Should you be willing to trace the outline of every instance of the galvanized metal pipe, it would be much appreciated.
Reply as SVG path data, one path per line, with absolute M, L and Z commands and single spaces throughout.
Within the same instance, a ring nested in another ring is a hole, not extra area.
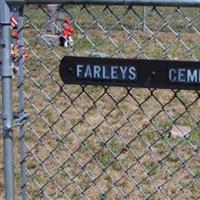
M 4 166 L 5 188 L 5 199 L 8 200 L 13 200 L 15 199 L 14 188 L 14 167 L 13 146 L 12 123 L 13 119 L 12 112 L 12 97 L 11 90 L 12 92 L 12 87 L 11 83 L 12 83 L 11 54 L 10 30 L 10 9 L 6 2 L 3 0 L 1 0 L 1 15 L 2 37 L 2 63 L 1 67 L 2 81 L 2 101 L 3 125 L 4 157 Z

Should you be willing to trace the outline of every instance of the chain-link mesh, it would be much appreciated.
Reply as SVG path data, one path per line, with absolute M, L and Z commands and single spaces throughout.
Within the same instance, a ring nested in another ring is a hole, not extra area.
M 88 56 L 102 56 L 126 58 L 189 60 L 199 61 L 200 57 L 200 13 L 198 8 L 181 8 L 147 7 L 144 16 L 143 7 L 74 5 L 62 6 L 58 5 L 51 9 L 46 5 L 25 5 L 24 43 L 29 55 L 24 65 L 25 110 L 29 115 L 29 119 L 25 127 L 26 149 L 26 186 L 28 199 L 84 199 L 99 200 L 110 199 L 114 200 L 129 199 L 174 199 L 178 200 L 189 199 L 199 199 L 200 175 L 200 129 L 199 125 L 200 113 L 200 95 L 198 91 L 145 89 L 125 88 L 120 87 L 64 85 L 59 77 L 58 68 L 61 58 L 65 55 Z M 74 28 L 73 43 L 66 48 L 59 46 L 58 35 L 61 32 L 64 18 L 68 19 Z M 175 137 L 172 129 L 176 129 L 180 136 Z M 54 38 L 45 36 L 54 34 Z

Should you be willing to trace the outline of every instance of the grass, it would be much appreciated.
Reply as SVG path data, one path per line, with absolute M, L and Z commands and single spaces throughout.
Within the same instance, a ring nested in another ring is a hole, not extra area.
M 87 55 L 91 52 L 97 51 L 102 52 L 114 57 L 165 59 L 188 60 L 199 59 L 199 36 L 190 25 L 182 34 L 182 32 L 188 23 L 186 17 L 180 17 L 184 13 L 193 20 L 193 24 L 198 30 L 199 24 L 198 10 L 193 8 L 184 8 L 180 10 L 173 8 L 148 8 L 148 16 L 145 24 L 155 33 L 153 37 L 149 32 L 143 32 L 141 22 L 143 7 L 127 7 L 113 6 L 109 8 L 105 6 L 70 6 L 66 7 L 66 16 L 72 20 L 75 29 L 74 40 L 75 44 L 73 49 L 64 49 L 58 46 L 50 47 L 36 42 L 37 35 L 45 33 L 46 16 L 42 10 L 36 6 L 31 5 L 25 9 L 27 27 L 24 30 L 24 35 L 27 42 L 30 54 L 25 64 L 25 109 L 29 114 L 29 120 L 26 126 L 26 150 L 28 155 L 26 159 L 27 179 L 27 193 L 31 199 L 65 199 L 69 198 L 74 200 L 87 198 L 96 200 L 111 199 L 120 200 L 125 198 L 130 199 L 165 199 L 166 195 L 170 199 L 197 199 L 199 194 L 199 149 L 200 141 L 198 120 L 200 116 L 199 107 L 199 91 L 192 91 L 160 90 L 112 87 L 63 85 L 58 73 L 59 59 L 66 55 Z M 169 137 L 171 128 L 174 124 L 192 127 L 192 133 L 186 139 L 173 139 Z M 14 130 L 16 163 L 19 163 L 18 139 L 18 130 Z M 17 193 L 17 199 L 20 199 L 19 178 L 19 168 L 16 167 Z M 17 99 L 16 80 L 13 85 L 14 103 L 14 109 L 18 106 Z M 3 174 L 0 172 L 0 198 L 3 198 Z M 168 24 L 177 33 L 178 37 L 170 31 Z M 3 169 L 2 152 L 0 152 L 1 163 L 0 168 Z M 182 42 L 192 49 L 189 53 Z M 166 49 L 165 52 L 157 41 L 161 42 Z M 167 24 L 163 20 L 161 16 L 165 16 Z

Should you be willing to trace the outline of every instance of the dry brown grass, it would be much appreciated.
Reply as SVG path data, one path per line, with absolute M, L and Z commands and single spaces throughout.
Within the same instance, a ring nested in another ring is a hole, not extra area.
M 70 199 L 87 199 L 102 200 L 106 199 L 117 200 L 123 199 L 125 195 L 129 193 L 128 199 L 141 200 L 151 196 L 151 199 L 160 200 L 166 198 L 180 200 L 187 199 L 185 193 L 190 200 L 199 197 L 199 166 L 200 160 L 198 152 L 199 144 L 199 129 L 194 119 L 198 121 L 200 117 L 198 93 L 194 91 L 180 91 L 118 88 L 114 87 L 106 88 L 98 86 L 85 86 L 87 87 L 63 85 L 58 74 L 59 56 L 79 54 L 84 55 L 93 50 L 89 41 L 83 38 L 81 34 L 77 29 L 75 35 L 75 49 L 73 50 L 56 47 L 50 48 L 46 45 L 35 44 L 35 38 L 38 33 L 30 23 L 28 28 L 24 29 L 25 37 L 29 44 L 30 55 L 25 64 L 25 96 L 26 102 L 25 109 L 30 117 L 26 125 L 27 165 L 27 192 L 31 199 L 47 199 L 47 195 L 53 199 L 67 199 L 67 195 Z M 151 39 L 150 35 L 139 30 L 134 31 L 131 35 L 140 45 L 148 44 L 142 53 L 132 40 L 125 42 L 130 35 L 117 27 L 109 33 L 109 38 L 102 35 L 102 31 L 94 27 L 84 32 L 96 46 L 96 50 L 110 55 L 114 57 L 133 57 L 144 58 L 144 52 L 149 58 L 160 59 L 167 59 L 166 54 L 156 42 Z M 179 41 L 174 42 L 175 36 L 168 32 L 159 32 L 155 37 L 165 46 L 170 46 L 167 55 L 178 60 L 192 60 L 191 56 L 187 53 Z M 189 138 L 182 140 L 169 138 L 169 132 L 174 124 L 189 126 L 194 129 Z M 183 33 L 180 38 L 190 47 L 199 42 L 199 35 L 195 33 Z M 16 163 L 19 163 L 18 141 L 17 143 L 18 133 L 15 129 L 15 147 Z M 3 174 L 0 172 L 0 193 L 3 193 Z M 193 57 L 200 58 L 199 49 L 195 48 L 192 52 Z M 46 20 L 42 17 L 39 22 L 36 17 L 30 20 L 38 25 Z M 19 170 L 16 170 L 17 188 L 19 188 Z M 111 39 L 121 46 L 119 51 L 115 48 Z M 78 24 L 85 23 L 83 18 L 76 18 Z M 18 199 L 20 191 L 16 189 Z M 1 161 L 0 168 L 4 168 Z M 13 95 L 17 97 L 16 90 Z M 197 176 L 192 178 L 192 173 Z M 180 190 L 181 186 L 185 189 Z M 2 160 L 2 151 L 0 156 Z M 196 98 L 198 99 L 194 104 Z

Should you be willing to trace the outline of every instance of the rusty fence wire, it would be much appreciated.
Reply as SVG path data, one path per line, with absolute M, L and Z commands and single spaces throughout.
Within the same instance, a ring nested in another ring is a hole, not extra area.
M 174 7 L 145 7 L 145 14 L 142 6 L 88 5 L 49 5 L 29 4 L 24 6 L 24 23 L 19 32 L 23 31 L 24 47 L 28 50 L 28 55 L 20 72 L 25 77 L 20 82 L 24 87 L 20 93 L 22 106 L 28 115 L 28 119 L 21 129 L 20 141 L 21 149 L 21 176 L 22 182 L 21 184 L 23 199 L 50 199 L 59 200 L 64 199 L 119 200 L 123 199 L 138 200 L 146 199 L 159 200 L 163 199 L 190 200 L 200 199 L 200 91 L 195 91 L 162 89 L 149 89 L 84 85 L 64 85 L 60 78 L 58 70 L 61 58 L 66 55 L 151 59 L 184 60 L 200 61 L 200 8 Z M 63 27 L 63 21 L 67 18 L 74 30 L 72 37 L 73 43 L 64 48 L 59 45 L 59 36 Z M 19 190 L 16 197 L 21 199 Z M 14 82 L 18 80 L 15 74 Z

